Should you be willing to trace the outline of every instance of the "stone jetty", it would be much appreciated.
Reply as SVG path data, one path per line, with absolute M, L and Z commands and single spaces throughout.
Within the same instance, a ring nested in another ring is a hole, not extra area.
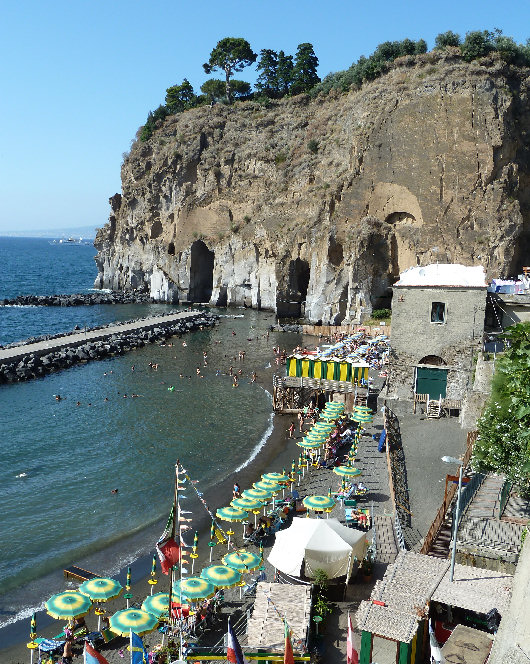
M 78 306 L 85 306 L 107 304 L 124 304 L 147 303 L 152 302 L 153 298 L 147 292 L 141 291 L 132 290 L 120 292 L 98 292 L 75 294 L 37 295 L 21 295 L 11 299 L 6 299 L 0 300 L 0 306 L 61 306 L 65 307 Z
M 92 329 L 15 345 L 0 349 L 0 383 L 16 382 L 33 379 L 77 364 L 120 354 L 148 344 L 163 341 L 171 337 L 214 325 L 219 318 L 209 313 L 188 311 L 141 319 L 124 323 L 113 324 L 102 328 Z

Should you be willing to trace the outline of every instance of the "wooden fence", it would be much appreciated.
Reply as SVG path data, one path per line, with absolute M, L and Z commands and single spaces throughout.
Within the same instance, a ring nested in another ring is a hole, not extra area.
M 389 325 L 378 326 L 362 325 L 343 325 L 339 326 L 311 325 L 302 325 L 302 331 L 304 335 L 330 337 L 337 333 L 350 335 L 359 332 L 365 332 L 367 336 L 375 337 L 383 334 L 389 337 L 391 332 L 391 326 Z
M 444 500 L 439 509 L 424 540 L 420 553 L 424 554 L 428 554 L 444 522 L 450 506 L 457 491 L 457 485 L 451 482 L 445 495 Z M 464 470 L 468 464 L 471 458 L 473 448 L 477 435 L 477 431 L 467 433 L 467 444 L 463 459 L 463 464 Z

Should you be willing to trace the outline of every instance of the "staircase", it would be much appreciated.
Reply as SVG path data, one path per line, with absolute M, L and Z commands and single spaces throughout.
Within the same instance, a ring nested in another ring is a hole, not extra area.
M 479 555 L 482 551 L 489 555 L 512 561 L 516 560 L 521 547 L 521 536 L 524 525 L 499 520 L 498 517 L 501 491 L 504 483 L 504 477 L 500 475 L 488 475 L 483 482 L 461 518 L 457 542 L 458 550 Z
M 451 518 L 448 518 L 441 527 L 428 553 L 429 556 L 447 559 L 449 557 L 452 534 Z

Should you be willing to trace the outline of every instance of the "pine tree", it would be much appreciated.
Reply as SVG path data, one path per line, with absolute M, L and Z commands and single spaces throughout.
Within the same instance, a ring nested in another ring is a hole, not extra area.
M 286 55 L 283 50 L 280 50 L 278 54 L 277 77 L 277 84 L 279 95 L 284 96 L 290 93 L 294 80 L 294 74 L 293 55 Z
M 261 93 L 269 97 L 274 98 L 279 96 L 278 75 L 278 55 L 273 49 L 262 49 L 260 52 L 260 59 L 257 65 L 257 70 L 261 72 L 258 77 L 256 87 Z
M 298 45 L 295 57 L 294 72 L 294 77 L 293 92 L 297 93 L 306 92 L 321 81 L 317 73 L 318 59 L 314 52 L 312 44 L 308 43 L 303 43 Z

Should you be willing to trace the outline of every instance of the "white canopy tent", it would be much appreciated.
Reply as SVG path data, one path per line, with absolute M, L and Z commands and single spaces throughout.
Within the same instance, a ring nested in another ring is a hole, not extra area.
M 275 543 L 268 557 L 268 561 L 279 571 L 292 576 L 299 577 L 301 572 L 302 564 L 305 560 L 305 575 L 310 578 L 314 577 L 316 569 L 323 569 L 330 579 L 346 575 L 350 573 L 354 557 L 360 560 L 364 557 L 366 550 L 366 533 L 343 525 L 336 519 L 312 519 L 295 517 L 290 527 L 286 530 L 277 532 Z

